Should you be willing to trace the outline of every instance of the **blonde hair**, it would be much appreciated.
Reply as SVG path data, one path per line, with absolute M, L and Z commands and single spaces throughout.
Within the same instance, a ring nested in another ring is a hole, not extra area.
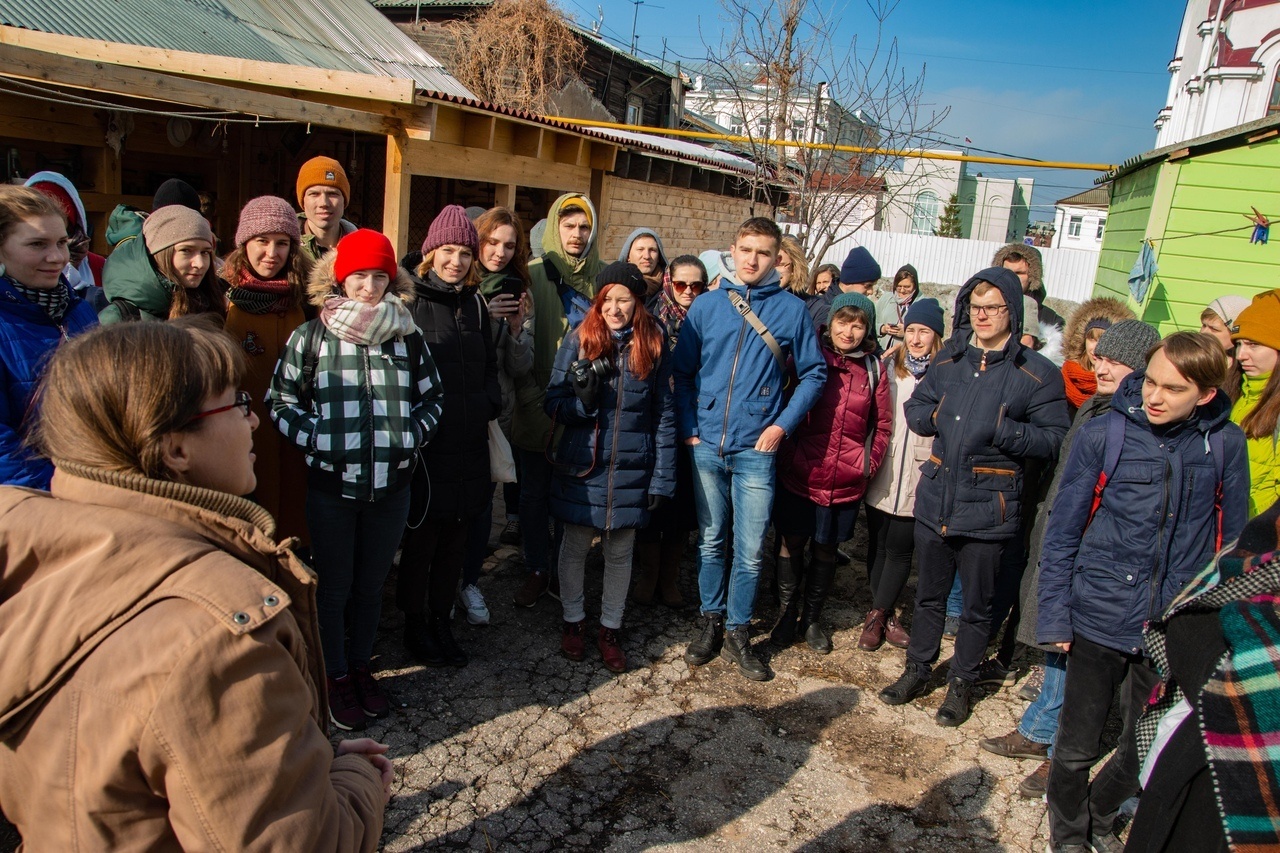
M 787 289 L 795 293 L 801 293 L 812 294 L 808 262 L 804 254 L 801 244 L 792 235 L 784 235 L 780 241 L 779 252 L 787 255 L 792 264 L 789 283 Z
M 905 342 L 896 347 L 889 359 L 897 378 L 905 378 L 911 374 L 906 365 L 907 348 Z M 930 360 L 939 353 L 943 345 L 943 336 L 934 331 L 934 340 L 929 354 Z
M 208 398 L 240 386 L 246 359 L 234 340 L 218 328 L 216 319 L 204 316 L 172 322 L 144 322 L 113 324 L 94 329 L 63 344 L 52 357 L 38 389 L 38 410 L 27 441 L 36 452 L 57 464 L 72 463 L 99 470 L 143 475 L 154 479 L 173 480 L 172 473 L 163 462 L 163 436 L 176 431 L 200 430 L 203 420 L 194 420 Z
M 35 189 L 10 185 L 0 185 L 0 244 L 5 241 L 16 224 L 31 219 L 48 216 L 56 217 L 66 225 L 66 217 L 62 210 L 50 197 Z
M 481 266 L 478 255 L 478 251 L 473 251 L 471 262 L 462 282 L 462 286 L 475 286 L 479 284 L 481 279 L 480 270 Z M 421 278 L 425 278 L 433 268 L 435 249 L 424 254 L 421 262 L 416 269 L 416 274 Z

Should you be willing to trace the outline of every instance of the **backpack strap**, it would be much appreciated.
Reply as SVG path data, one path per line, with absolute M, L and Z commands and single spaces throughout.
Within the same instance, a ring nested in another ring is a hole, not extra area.
M 1216 526 L 1215 553 L 1222 550 L 1224 522 L 1223 496 L 1224 486 L 1223 476 L 1224 472 L 1224 450 L 1222 428 L 1210 432 L 1208 436 L 1209 449 L 1214 461 L 1216 477 L 1214 508 L 1217 525 Z
M 877 416 L 875 391 L 880 379 L 881 362 L 873 354 L 864 354 L 863 359 L 868 375 L 870 407 L 869 408 L 867 433 L 864 442 L 864 482 L 869 482 L 871 477 L 871 456 L 873 440 L 878 420 Z
M 734 308 L 762 339 L 771 351 L 785 377 L 787 371 L 787 361 L 780 345 L 767 327 L 754 311 L 746 300 L 732 290 L 726 288 L 725 292 Z
M 1085 530 L 1090 525 L 1101 503 L 1104 489 L 1116 470 L 1123 447 L 1125 428 L 1125 417 L 1120 413 L 1112 409 L 1107 414 L 1107 428 L 1104 449 L 1104 464 L 1094 488 L 1093 496 L 1085 526 Z
M 299 391 L 299 399 L 305 408 L 309 410 L 313 401 L 314 383 L 319 361 L 320 349 L 322 343 L 324 331 L 322 323 L 317 319 L 308 322 L 306 335 L 304 340 L 302 373 Z

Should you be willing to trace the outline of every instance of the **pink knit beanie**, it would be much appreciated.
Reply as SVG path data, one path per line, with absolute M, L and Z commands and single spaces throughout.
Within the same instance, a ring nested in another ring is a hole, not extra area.
M 464 208 L 458 205 L 448 205 L 442 209 L 430 226 L 421 248 L 424 255 L 443 245 L 454 245 L 470 247 L 474 253 L 478 250 L 478 234 L 472 222 L 467 218 Z
M 235 245 L 238 249 L 256 236 L 275 233 L 287 234 L 295 244 L 300 243 L 301 237 L 297 216 L 291 205 L 285 199 L 274 196 L 262 196 L 250 200 L 242 209 L 235 238 Z

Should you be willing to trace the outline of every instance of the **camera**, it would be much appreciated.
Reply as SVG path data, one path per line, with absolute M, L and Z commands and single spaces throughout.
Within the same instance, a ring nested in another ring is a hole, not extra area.
M 612 359 L 607 356 L 602 356 L 594 360 L 585 358 L 574 362 L 571 366 L 571 370 L 574 380 L 580 384 L 585 384 L 589 379 L 590 374 L 594 373 L 601 381 L 605 381 L 614 368 Z

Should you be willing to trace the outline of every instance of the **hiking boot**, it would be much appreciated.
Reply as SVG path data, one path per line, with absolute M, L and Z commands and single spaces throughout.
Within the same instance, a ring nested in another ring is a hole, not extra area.
M 470 584 L 461 588 L 459 598 L 466 611 L 468 623 L 472 625 L 488 625 L 490 620 L 490 613 L 482 594 L 475 584 Z
M 379 718 L 386 718 L 390 713 L 390 702 L 386 694 L 381 688 L 371 672 L 369 664 L 352 665 L 349 674 L 354 681 L 359 706 L 368 717 Z
M 367 723 L 367 716 L 360 704 L 355 681 L 348 673 L 340 678 L 327 677 L 327 689 L 331 724 L 344 731 L 356 731 L 363 730 Z
M 927 689 L 930 677 L 929 668 L 908 663 L 899 679 L 880 691 L 878 695 L 881 701 L 890 706 L 902 705 L 922 695 Z
M 521 544 L 520 523 L 518 517 L 513 519 L 508 519 L 504 528 L 499 537 L 500 544 L 518 546 Z
M 1031 667 L 1029 674 L 1017 692 L 1018 697 L 1029 702 L 1034 702 L 1039 696 L 1045 680 L 1045 666 L 1037 664 Z
M 528 575 L 524 584 L 514 597 L 514 606 L 528 608 L 533 607 L 541 596 L 548 590 L 548 578 L 545 572 L 533 572 Z
M 770 643 L 777 648 L 787 648 L 795 642 L 799 613 L 800 601 L 798 591 L 801 580 L 801 571 L 804 557 L 776 557 L 775 570 L 780 606 L 779 617 L 770 635 Z
M 751 648 L 749 632 L 747 626 L 740 626 L 730 631 L 726 632 L 720 654 L 722 658 L 736 665 L 739 672 L 743 677 L 755 681 L 767 680 L 769 672 Z
M 954 639 L 958 632 L 960 621 L 958 616 L 946 616 L 944 620 L 943 638 Z
M 1051 761 L 1045 760 L 1030 774 L 1020 783 L 1017 789 L 1019 796 L 1033 800 L 1039 800 L 1044 798 L 1047 792 L 1047 786 Z
M 716 613 L 704 613 L 699 618 L 699 636 L 688 645 L 684 658 L 687 664 L 694 666 L 705 665 L 715 658 L 720 650 L 723 641 L 724 631 L 723 615 Z
M 1048 755 L 1048 745 L 1031 741 L 1015 729 L 1004 736 L 980 740 L 980 747 L 987 751 L 997 755 L 1013 758 L 1046 760 Z
M 935 721 L 939 726 L 948 727 L 955 727 L 961 725 L 968 718 L 971 708 L 971 694 L 974 684 L 958 678 L 950 678 L 948 692 L 943 702 L 935 716 Z
M 445 664 L 455 667 L 465 667 L 469 661 L 469 657 L 456 641 L 452 633 L 450 620 L 434 616 L 429 619 L 428 629 L 435 639 Z
M 1075 844 L 1059 844 L 1050 842 L 1046 848 L 1047 853 L 1090 853 L 1089 847 L 1085 845 Z
M 430 629 L 424 616 L 420 614 L 405 614 L 404 642 L 406 649 L 414 660 L 428 667 L 441 667 L 446 665 L 445 658 L 436 638 Z
M 584 631 L 585 620 L 575 622 L 563 622 L 562 630 L 561 647 L 562 654 L 571 661 L 583 661 L 585 652 Z
M 634 549 L 633 574 L 635 578 L 631 597 L 634 602 L 644 605 L 652 605 L 659 575 L 661 550 L 660 542 L 641 542 L 636 544 Z
M 873 609 L 867 613 L 862 632 L 857 643 L 859 649 L 865 651 L 877 651 L 885 641 L 885 632 L 887 617 L 887 611 L 880 609 Z
M 1089 846 L 1093 853 L 1123 853 L 1126 845 L 1118 837 L 1110 833 L 1103 834 L 1091 834 Z
M 910 641 L 910 635 L 898 620 L 894 611 L 889 609 L 886 621 L 885 632 L 885 641 L 892 646 L 904 650 L 908 648 Z
M 621 648 L 618 630 L 606 627 L 602 625 L 599 630 L 597 644 L 605 666 L 610 671 L 616 673 L 626 672 L 626 661 L 625 654 Z
M 979 686 L 999 688 L 1013 685 L 1016 681 L 1017 675 L 1016 670 L 1004 666 L 996 659 L 992 658 L 984 661 L 979 665 L 976 678 L 974 684 Z

